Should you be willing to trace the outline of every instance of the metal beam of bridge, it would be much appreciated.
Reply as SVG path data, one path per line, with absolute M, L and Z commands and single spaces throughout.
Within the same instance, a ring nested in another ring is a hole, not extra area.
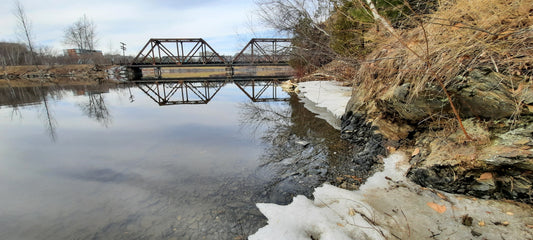
M 195 64 L 205 65 L 206 64 L 226 64 L 226 60 L 220 55 L 204 40 L 200 38 L 185 38 L 177 39 L 165 38 L 155 39 L 151 38 L 145 45 L 132 62 L 131 65 L 172 65 Z
M 132 66 L 139 65 L 182 65 L 187 64 L 204 65 L 221 64 L 225 65 L 270 64 L 287 64 L 290 58 L 291 46 L 290 47 L 291 40 L 284 38 L 253 38 L 247 44 L 234 58 L 229 59 L 222 56 L 213 49 L 206 41 L 201 38 L 152 38 L 144 46 L 131 63 Z
M 257 38 L 251 39 L 243 49 L 233 57 L 229 56 L 224 57 L 216 51 L 204 40 L 200 38 L 152 38 L 147 42 L 128 67 L 132 71 L 134 76 L 143 76 L 143 69 L 147 70 L 149 74 L 159 79 L 163 77 L 162 69 L 174 68 L 179 67 L 204 67 L 208 66 L 215 67 L 225 67 L 224 71 L 227 77 L 232 77 L 236 75 L 234 66 L 240 67 L 245 66 L 288 66 L 291 54 L 291 40 L 283 38 Z
M 291 53 L 290 39 L 278 38 L 255 38 L 250 40 L 246 46 L 233 58 L 232 63 L 234 65 L 240 64 L 244 65 L 249 64 L 287 64 L 290 59 Z

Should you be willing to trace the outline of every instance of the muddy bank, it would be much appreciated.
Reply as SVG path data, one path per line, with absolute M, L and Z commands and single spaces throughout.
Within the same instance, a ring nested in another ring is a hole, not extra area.
M 0 74 L 0 86 L 34 86 L 44 84 L 74 84 L 78 85 L 97 84 L 107 82 L 111 82 L 111 79 L 109 78 L 108 69 L 112 69 L 115 66 L 109 66 L 85 64 L 81 64 L 77 65 L 50 65 L 28 66 L 2 66 Z

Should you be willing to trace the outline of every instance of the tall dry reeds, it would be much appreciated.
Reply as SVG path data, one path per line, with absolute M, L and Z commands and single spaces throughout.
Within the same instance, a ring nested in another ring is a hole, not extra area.
M 379 39 L 382 43 L 376 45 L 376 49 L 366 57 L 366 61 L 361 66 L 355 83 L 361 90 L 359 96 L 364 101 L 377 98 L 386 99 L 390 90 L 404 83 L 410 83 L 409 98 L 414 97 L 429 86 L 440 85 L 450 101 L 453 109 L 453 103 L 446 89 L 458 83 L 457 76 L 465 76 L 475 68 L 487 67 L 506 76 L 521 76 L 526 89 L 530 87 L 533 76 L 533 1 L 527 0 L 441 0 L 439 9 L 435 13 L 425 16 L 412 16 L 411 20 L 418 24 L 417 28 L 391 33 L 376 32 L 374 38 Z M 456 117 L 461 122 L 457 112 Z
M 396 37 L 388 37 L 387 41 L 377 47 L 375 51 L 368 55 L 360 70 L 361 77 L 359 81 L 370 90 L 366 97 L 375 97 L 382 89 L 398 85 L 404 82 L 410 82 L 412 86 L 411 94 L 416 94 L 424 89 L 426 85 L 434 82 L 437 77 L 443 79 L 446 86 L 452 84 L 456 76 L 466 74 L 474 68 L 482 66 L 488 66 L 499 72 L 509 75 L 531 75 L 533 67 L 533 2 L 528 0 L 507 1 L 503 0 L 462 0 L 452 1 L 441 1 L 441 8 L 432 15 L 426 16 L 420 21 L 424 26 L 398 33 Z

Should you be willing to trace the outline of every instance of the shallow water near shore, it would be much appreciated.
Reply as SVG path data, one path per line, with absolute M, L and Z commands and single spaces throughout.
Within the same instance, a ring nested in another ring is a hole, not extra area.
M 117 87 L 91 86 L 2 89 L 0 101 L 0 133 L 0 234 L 7 239 L 232 239 L 252 234 L 267 221 L 255 207 L 256 202 L 288 203 L 296 194 L 310 195 L 313 189 L 327 179 L 326 174 L 334 159 L 351 154 L 349 145 L 339 139 L 339 132 L 305 109 L 296 96 L 281 92 L 276 96 L 285 101 L 253 102 L 234 84 L 226 84 L 205 104 L 162 104 L 137 86 L 123 86 Z

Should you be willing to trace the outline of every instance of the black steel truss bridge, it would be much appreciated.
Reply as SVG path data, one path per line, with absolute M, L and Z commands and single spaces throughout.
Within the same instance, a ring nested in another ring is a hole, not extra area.
M 220 77 L 231 77 L 245 75 L 252 70 L 247 69 L 244 73 L 238 73 L 239 69 L 246 67 L 252 67 L 259 68 L 263 71 L 269 67 L 271 72 L 287 67 L 291 56 L 291 40 L 283 38 L 257 38 L 251 39 L 241 51 L 233 56 L 223 56 L 218 53 L 202 38 L 151 38 L 128 66 L 130 70 L 131 75 L 130 79 L 146 79 L 146 77 L 157 79 L 164 79 L 164 73 L 183 72 L 188 70 L 176 70 L 177 68 L 192 67 L 217 67 L 222 68 L 223 73 L 213 76 Z M 288 71 L 285 75 L 292 75 L 292 72 Z

